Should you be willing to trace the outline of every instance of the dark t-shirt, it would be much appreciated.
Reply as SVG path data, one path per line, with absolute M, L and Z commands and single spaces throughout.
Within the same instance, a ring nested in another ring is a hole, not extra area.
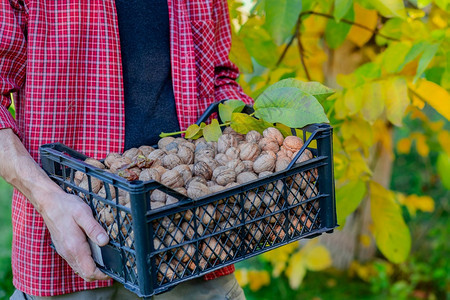
M 157 143 L 161 131 L 168 132 L 179 131 L 179 124 L 177 118 L 171 75 L 169 18 L 167 0 L 116 0 L 122 60 L 125 107 L 125 150 L 143 145 L 153 145 Z

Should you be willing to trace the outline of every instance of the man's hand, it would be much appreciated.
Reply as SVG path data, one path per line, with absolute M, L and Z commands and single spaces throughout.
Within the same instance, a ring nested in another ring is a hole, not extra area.
M 79 197 L 65 193 L 59 186 L 52 181 L 32 158 L 18 138 L 11 129 L 1 129 L 0 134 L 0 175 L 28 198 L 35 208 L 42 216 L 46 225 L 50 232 L 54 244 L 58 252 L 81 277 L 88 281 L 109 279 L 107 275 L 103 274 L 96 266 L 93 260 L 86 235 L 101 247 L 108 243 L 108 237 L 103 229 L 93 216 L 90 208 Z
M 92 257 L 89 245 L 86 239 L 86 235 L 99 246 L 103 246 L 107 244 L 109 239 L 105 231 L 93 217 L 90 207 L 86 204 L 77 196 L 67 194 L 63 192 L 49 196 L 55 198 L 50 206 L 43 206 L 42 215 L 49 231 L 50 231 L 53 243 L 57 251 L 68 263 L 77 274 L 87 281 L 104 280 L 110 278 L 97 268 Z

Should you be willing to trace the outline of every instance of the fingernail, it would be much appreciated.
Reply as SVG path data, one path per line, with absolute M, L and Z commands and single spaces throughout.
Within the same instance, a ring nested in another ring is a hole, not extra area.
M 97 236 L 97 242 L 102 245 L 107 243 L 108 242 L 108 238 L 105 234 L 101 233 Z

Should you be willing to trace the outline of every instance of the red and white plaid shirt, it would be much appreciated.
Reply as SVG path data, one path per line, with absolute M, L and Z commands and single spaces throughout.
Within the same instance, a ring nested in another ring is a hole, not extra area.
M 110 152 L 122 152 L 124 144 L 124 106 L 120 46 L 115 5 L 115 0 L 72 1 L 68 0 L 0 0 L 0 129 L 11 128 L 19 136 L 34 159 L 39 162 L 38 147 L 45 143 L 61 142 L 89 156 L 100 159 Z M 238 70 L 228 57 L 231 43 L 227 0 L 168 0 L 170 22 L 172 74 L 178 119 L 182 130 L 194 122 L 210 103 L 226 99 L 241 99 L 248 103 L 252 102 L 235 81 L 238 75 Z M 50 237 L 41 217 L 26 198 L 15 189 L 12 204 L 13 235 L 12 262 L 15 288 L 31 295 L 51 296 L 111 285 L 111 281 L 89 283 L 78 277 L 60 256 L 49 247 Z M 204 276 L 209 279 L 232 273 L 235 267 L 230 266 Z M 7 110 L 11 103 L 9 92 L 15 92 L 16 121 Z

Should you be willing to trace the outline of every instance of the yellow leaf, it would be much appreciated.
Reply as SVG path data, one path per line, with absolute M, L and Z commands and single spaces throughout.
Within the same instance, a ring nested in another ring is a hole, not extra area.
M 370 202 L 371 214 L 374 227 L 373 232 L 377 246 L 387 259 L 395 263 L 401 263 L 408 257 L 411 246 L 411 238 L 409 230 L 403 219 L 401 209 L 395 200 L 395 196 L 392 191 L 386 190 L 383 186 L 373 181 L 370 184 L 370 193 L 371 197 Z
M 404 19 L 406 16 L 405 7 L 403 1 L 399 0 L 369 0 L 369 4 L 370 2 L 374 8 L 375 7 L 383 16 L 388 17 L 396 16 Z
M 426 142 L 426 137 L 422 134 L 418 134 L 415 136 L 416 144 L 416 148 L 418 153 L 423 157 L 427 157 L 429 153 L 429 148 Z
M 362 107 L 363 103 L 363 89 L 362 85 L 357 87 L 348 89 L 347 90 L 344 95 L 344 101 L 345 105 L 348 110 L 348 115 L 353 115 L 360 111 Z
M 246 269 L 237 269 L 234 274 L 240 286 L 243 287 L 248 284 L 249 280 L 248 275 L 248 273 Z
M 450 156 L 450 132 L 446 131 L 440 131 L 438 135 L 438 140 L 441 146 L 447 154 L 448 155 Z
M 315 246 L 305 253 L 305 260 L 306 268 L 312 271 L 320 271 L 330 267 L 332 262 L 330 254 L 328 250 L 328 249 L 321 245 L 317 245 Z
M 376 82 L 371 82 L 364 84 L 363 89 L 363 100 L 364 102 L 362 107 L 361 112 L 365 120 L 372 124 L 376 121 L 383 111 L 384 109 L 384 90 L 382 87 L 382 83 L 378 81 L 374 81 Z
M 400 140 L 399 140 L 397 144 L 397 150 L 399 154 L 409 154 L 410 152 L 411 145 L 412 141 L 410 138 L 404 138 Z
M 345 97 L 340 96 L 340 97 L 338 96 L 336 100 L 334 105 L 335 117 L 338 119 L 344 119 L 347 115 L 347 109 L 345 105 L 344 98 Z
M 376 28 L 378 17 L 376 10 L 369 10 L 361 6 L 357 3 L 354 3 L 355 20 L 354 21 L 355 23 L 364 25 L 364 26 L 373 30 Z M 347 39 L 348 39 L 360 47 L 364 45 L 369 41 L 373 34 L 374 33 L 370 31 L 357 26 L 353 25 L 350 30 L 349 34 L 347 35 Z
M 411 215 L 415 215 L 417 210 L 420 210 L 426 212 L 430 212 L 434 211 L 434 201 L 431 197 L 427 196 L 420 196 L 413 194 L 406 197 L 399 197 L 399 202 L 407 207 Z
M 402 126 L 402 121 L 405 114 L 406 109 L 410 102 L 407 91 L 407 85 L 406 80 L 400 77 L 396 77 L 385 81 L 385 93 L 386 115 L 388 120 L 393 124 L 397 126 Z
M 412 90 L 417 97 L 426 102 L 431 106 L 438 112 L 448 120 L 450 120 L 450 95 L 445 89 L 438 85 L 430 81 L 423 79 L 418 82 L 417 86 L 412 84 L 413 83 L 408 83 L 408 87 Z
M 430 129 L 436 132 L 440 132 L 445 124 L 443 120 L 438 120 L 440 121 L 433 122 L 429 122 L 428 127 L 429 125 Z
M 375 136 L 375 141 L 379 141 L 383 148 L 388 151 L 389 155 L 393 155 L 392 131 L 387 125 L 386 122 L 382 121 L 383 120 L 378 120 L 373 126 L 373 128 Z
M 366 234 L 362 234 L 359 239 L 361 244 L 365 247 L 369 247 L 371 245 L 372 241 L 371 237 L 370 236 Z
M 255 270 L 248 271 L 249 286 L 252 291 L 256 291 L 260 289 L 262 287 L 270 284 L 270 276 L 268 272 L 264 270 L 261 271 Z
M 298 249 L 298 243 L 291 243 L 284 246 L 262 254 L 262 258 L 268 261 L 272 264 L 273 268 L 273 273 L 271 274 L 275 277 L 279 277 L 286 267 L 286 265 L 289 259 L 290 254 L 297 249 Z
M 298 288 L 301 284 L 306 273 L 306 267 L 305 260 L 301 251 L 294 253 L 289 261 L 288 268 L 287 266 L 286 274 L 289 279 L 289 283 L 291 288 L 294 289 L 298 289 Z

